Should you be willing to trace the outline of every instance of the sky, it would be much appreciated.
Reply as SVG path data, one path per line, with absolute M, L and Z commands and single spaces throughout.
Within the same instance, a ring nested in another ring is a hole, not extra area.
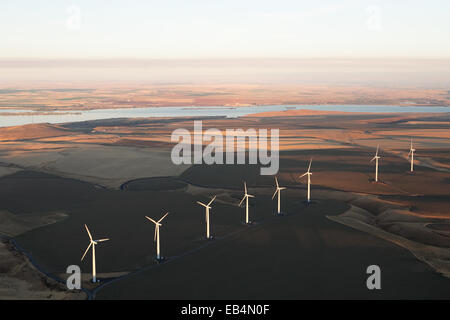
M 0 36 L 1 42 L 0 59 L 114 59 L 190 59 L 221 58 L 327 58 L 346 57 L 350 58 L 381 57 L 450 58 L 450 0 L 380 0 L 376 1 L 354 0 L 325 1 L 247 0 L 187 0 L 147 1 L 131 0 L 127 1 L 107 0 L 68 1 L 62 0 L 1 0 L 0 5 Z
M 448 86 L 450 81 L 450 0 L 324 0 L 320 1 L 284 0 L 121 0 L 0 0 L 0 84 L 25 81 L 136 81 L 165 83 L 220 82 L 246 82 L 360 84 Z

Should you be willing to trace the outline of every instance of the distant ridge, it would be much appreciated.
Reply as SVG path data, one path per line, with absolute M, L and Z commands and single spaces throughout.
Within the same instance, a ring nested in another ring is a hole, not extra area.
M 348 113 L 356 114 L 356 112 L 331 111 L 312 110 L 306 109 L 289 109 L 291 110 L 274 111 L 270 111 L 251 114 L 244 116 L 247 117 L 281 117 L 300 116 L 323 115 L 333 115 L 350 114 Z M 365 114 L 363 113 L 357 113 L 360 114 Z
M 17 126 L 6 127 L 0 128 L 0 140 L 4 141 L 7 140 L 19 140 L 34 139 L 51 137 L 69 135 L 74 134 L 74 132 L 60 126 L 47 123 L 41 123 L 39 124 L 29 124 L 25 125 Z

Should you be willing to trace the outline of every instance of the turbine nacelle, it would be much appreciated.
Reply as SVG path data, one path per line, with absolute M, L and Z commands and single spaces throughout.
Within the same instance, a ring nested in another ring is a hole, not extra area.
M 95 240 L 93 239 L 89 229 L 88 228 L 86 224 L 84 225 L 87 232 L 90 240 L 90 244 L 89 245 L 85 251 L 81 259 L 82 262 L 84 258 L 87 253 L 91 247 L 92 245 L 96 245 L 100 242 L 108 241 L 110 239 L 108 238 L 101 239 Z
M 157 237 L 157 235 L 159 231 L 159 227 L 163 225 L 160 223 L 169 213 L 168 211 L 167 213 L 163 215 L 164 216 L 157 221 L 156 221 L 151 218 L 147 216 L 145 216 L 147 219 L 155 224 L 155 229 L 154 240 L 156 243 Z
M 377 145 L 376 153 L 374 157 L 369 161 L 372 162 L 375 160 L 375 182 L 378 182 L 378 169 L 379 163 L 378 161 L 381 157 L 378 155 L 379 151 L 379 145 Z
M 216 194 L 207 204 L 197 201 L 198 204 L 206 208 L 205 213 L 206 231 L 206 237 L 207 239 L 211 239 L 212 237 L 210 236 L 209 217 L 209 211 L 211 208 L 211 206 L 210 206 L 215 199 L 216 199 Z
M 251 223 L 249 219 L 249 198 L 254 198 L 255 196 L 248 193 L 246 182 L 244 180 L 244 195 L 242 199 L 239 204 L 239 206 L 240 208 L 245 200 L 245 222 L 246 224 L 250 224 Z
M 94 240 L 86 224 L 85 223 L 85 228 L 88 234 L 90 241 L 90 242 L 82 257 L 81 256 L 81 261 L 83 261 L 90 248 L 92 247 L 92 280 L 95 284 L 97 282 L 96 275 L 96 271 L 95 252 L 95 245 L 96 245 L 101 242 L 108 241 L 109 239 L 110 238 L 96 239 Z
M 301 178 L 307 175 L 310 176 L 312 175 L 311 170 L 312 159 L 311 157 L 309 164 L 307 172 L 300 176 L 298 177 Z
M 410 150 L 408 156 L 415 152 L 417 150 L 413 148 L 413 143 L 411 138 L 411 141 Z
M 275 177 L 276 187 L 275 193 L 273 194 L 272 199 L 282 190 L 284 190 L 287 188 L 285 187 L 280 187 L 278 182 L 277 177 Z
M 164 259 L 161 258 L 160 251 L 160 236 L 159 229 L 162 225 L 161 221 L 170 213 L 168 212 L 166 212 L 160 219 L 156 221 L 153 219 L 147 216 L 144 217 L 148 219 L 148 220 L 154 223 L 155 225 L 154 242 L 156 242 L 156 258 L 158 262 L 160 262 Z
M 210 209 L 213 208 L 201 202 L 197 201 L 198 204 L 201 205 L 206 208 Z
M 100 242 L 108 241 L 109 239 L 110 238 L 105 238 L 103 239 L 91 240 L 91 243 L 95 245 L 96 245 Z
M 377 145 L 376 153 L 375 156 L 369 161 L 371 162 L 377 159 L 380 159 L 380 156 L 378 156 L 379 149 L 379 145 Z
M 208 204 L 205 204 L 199 201 L 197 201 L 198 204 L 203 206 L 204 207 L 208 209 L 209 209 L 213 208 L 210 206 L 215 199 L 216 198 L 216 194 L 209 202 Z
M 413 172 L 414 170 L 414 154 L 416 150 L 415 148 L 414 150 L 412 138 L 411 139 L 410 149 L 408 155 L 408 156 L 410 159 L 410 172 Z
M 161 218 L 157 221 L 156 221 L 151 218 L 147 216 L 145 216 L 148 220 L 154 223 L 156 227 L 162 226 L 162 224 L 160 222 L 170 213 L 168 212 L 165 214 L 164 214 L 162 218 Z
M 307 175 L 311 176 L 313 174 L 311 172 L 307 172 L 302 175 L 298 177 L 301 178 Z
M 249 198 L 253 198 L 256 196 L 249 194 L 248 195 L 247 189 L 246 182 L 244 182 L 244 196 L 240 202 L 239 205 L 240 208 L 244 200 L 248 199 Z

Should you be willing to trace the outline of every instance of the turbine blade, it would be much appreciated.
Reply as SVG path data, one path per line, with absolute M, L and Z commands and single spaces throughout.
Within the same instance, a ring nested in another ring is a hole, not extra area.
M 378 156 L 379 146 L 380 145 L 377 145 L 376 156 Z
M 205 207 L 207 207 L 207 205 L 201 202 L 197 201 L 197 203 Z
M 164 216 L 157 221 L 157 223 L 160 223 L 169 213 L 168 211 Z
M 157 222 L 151 218 L 147 216 L 145 216 L 147 219 L 156 224 L 157 224 Z
M 248 194 L 245 196 L 253 198 L 256 196 Z
M 273 200 L 274 198 L 277 193 L 278 191 L 279 193 L 279 191 L 278 187 L 275 191 L 275 192 L 272 197 Z
M 275 179 L 275 180 L 277 188 L 279 187 L 278 181 L 276 176 Z
M 82 262 L 84 258 L 88 251 L 92 245 L 92 242 L 90 242 L 89 246 L 88 246 L 83 255 L 81 259 Z
M 302 175 L 298 177 L 301 178 L 308 174 L 308 172 L 307 172 Z
M 239 204 L 239 208 L 241 206 L 246 197 L 246 195 L 244 195 L 244 196 L 240 202 Z
M 246 182 L 244 182 L 245 194 L 247 194 L 247 189 Z
M 312 160 L 312 159 L 311 157 L 309 164 L 308 171 L 306 172 L 310 172 Z
M 215 200 L 216 196 L 217 195 L 215 195 L 208 204 L 207 206 L 210 206 L 213 201 Z
M 280 187 L 279 190 L 284 190 L 288 188 L 285 187 Z
M 93 239 L 91 234 L 86 224 L 84 225 L 90 239 L 91 241 Z
M 94 240 L 97 242 L 102 242 L 110 240 L 109 238 L 103 238 L 105 239 Z
M 154 242 L 156 242 L 157 233 L 157 229 L 158 227 L 156 224 L 155 228 L 154 237 Z

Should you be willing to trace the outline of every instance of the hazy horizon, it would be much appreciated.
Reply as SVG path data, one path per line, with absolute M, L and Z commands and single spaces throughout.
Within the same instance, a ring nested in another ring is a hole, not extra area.
M 55 82 L 94 82 L 168 84 L 203 84 L 207 83 L 224 84 L 291 84 L 330 85 L 410 87 L 427 87 L 444 88 L 450 86 L 450 59 L 343 59 L 327 59 L 323 58 L 305 59 L 259 58 L 261 59 L 0 59 L 0 85 L 9 86 L 16 84 L 50 83 Z

